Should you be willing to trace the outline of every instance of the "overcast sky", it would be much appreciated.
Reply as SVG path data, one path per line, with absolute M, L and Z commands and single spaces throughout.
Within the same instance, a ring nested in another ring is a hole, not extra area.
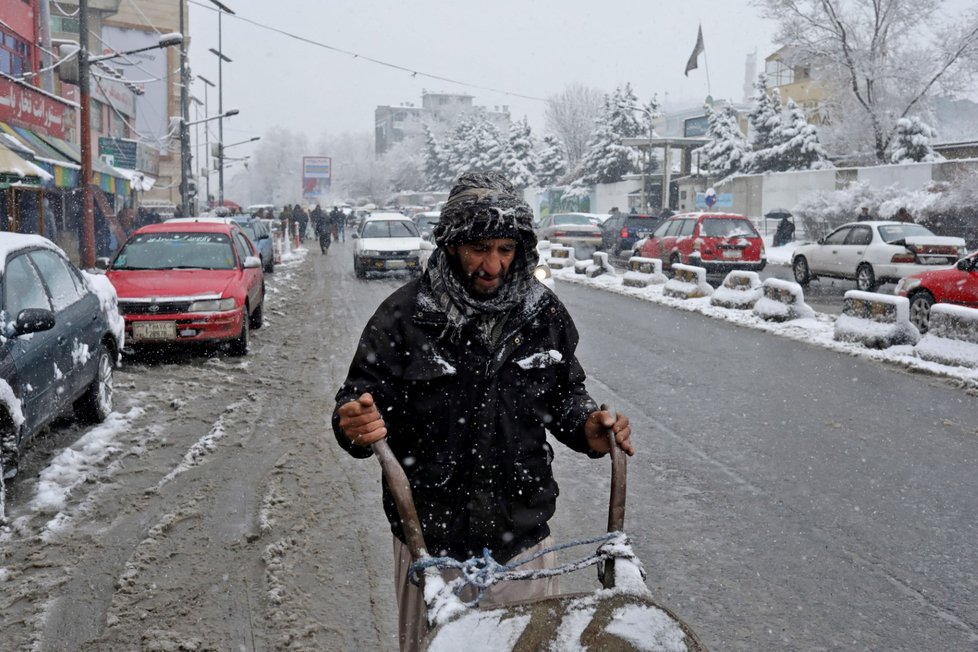
M 685 0 L 681 2 L 652 2 L 648 0 L 499 0 L 481 3 L 443 0 L 278 0 L 274 1 L 220 0 L 238 14 L 222 18 L 224 53 L 234 61 L 223 65 L 224 108 L 239 108 L 242 114 L 225 121 L 225 143 L 263 134 L 275 124 L 307 133 L 312 141 L 324 132 L 373 132 L 375 106 L 411 102 L 420 107 L 422 90 L 471 94 L 475 104 L 490 107 L 508 105 L 515 120 L 527 116 L 536 134 L 544 128 L 544 99 L 576 82 L 607 91 L 629 81 L 642 103 L 655 94 L 671 103 L 697 104 L 708 95 L 739 101 L 743 98 L 746 56 L 757 51 L 758 71 L 772 48 L 773 22 L 760 18 L 757 10 L 741 0 Z M 217 82 L 217 57 L 207 51 L 218 46 L 218 17 L 208 0 L 190 0 L 191 70 Z M 705 51 L 698 69 L 683 77 L 685 64 L 694 47 L 699 22 L 703 28 Z M 361 56 L 356 57 L 291 38 L 268 28 L 277 29 Z M 368 61 L 364 56 L 415 71 L 417 75 Z M 217 90 L 209 89 L 210 114 L 217 113 Z M 204 84 L 198 81 L 191 90 L 203 100 Z M 466 85 L 426 77 L 423 73 L 462 82 Z

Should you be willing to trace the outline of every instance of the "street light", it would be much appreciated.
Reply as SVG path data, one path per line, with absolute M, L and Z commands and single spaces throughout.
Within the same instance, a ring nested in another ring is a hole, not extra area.
M 209 113 L 208 102 L 208 87 L 215 87 L 215 84 L 203 76 L 199 74 L 195 77 L 205 84 L 204 93 L 204 113 L 205 117 Z M 211 195 L 210 182 L 210 175 L 207 173 L 206 180 L 206 193 L 207 207 L 210 208 Z M 209 129 L 205 127 L 205 152 L 209 152 L 210 147 L 209 138 Z
M 198 120 L 185 122 L 183 126 L 189 127 L 206 122 L 234 116 L 239 114 L 239 109 L 229 109 L 229 110 L 221 114 L 206 117 Z M 183 121 L 182 117 L 176 116 L 171 116 L 171 121 Z
M 82 263 L 85 268 L 95 268 L 95 244 L 94 201 L 91 188 L 92 174 L 90 71 L 90 64 L 153 49 L 164 48 L 183 42 L 183 36 L 179 34 L 163 34 L 155 45 L 122 52 L 116 52 L 95 56 L 90 56 L 88 44 L 89 25 L 88 20 L 88 0 L 79 0 L 78 78 L 80 125 L 80 168 L 83 212 Z
M 222 40 L 222 17 L 224 13 L 235 15 L 235 12 L 218 0 L 208 0 L 218 8 L 218 46 L 217 50 L 211 49 L 208 50 L 218 56 L 218 77 L 219 113 L 223 113 L 223 82 L 222 67 L 224 61 L 231 62 L 231 58 L 226 57 L 223 53 Z M 224 200 L 224 178 L 222 162 L 219 159 L 219 206 L 223 206 Z M 223 119 L 219 123 L 219 142 L 223 143 Z

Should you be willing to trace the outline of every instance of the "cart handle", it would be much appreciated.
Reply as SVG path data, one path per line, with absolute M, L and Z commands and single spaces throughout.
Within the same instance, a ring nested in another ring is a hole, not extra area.
M 383 474 L 395 502 L 409 550 L 414 562 L 428 555 L 419 519 L 408 479 L 402 467 L 384 438 L 370 445 L 381 464 Z M 612 463 L 611 488 L 608 517 L 608 532 L 618 532 L 624 529 L 627 469 L 627 462 L 624 451 L 618 446 L 613 432 L 609 430 L 610 452 Z M 602 405 L 600 410 L 607 411 L 609 407 Z
M 428 556 L 420 522 L 414 502 L 409 482 L 403 469 L 384 438 L 375 442 L 371 446 L 381 465 L 383 474 L 395 502 L 409 550 L 414 561 L 421 559 Z
M 617 532 L 624 531 L 624 525 L 627 479 L 627 459 L 624 452 L 617 444 L 614 432 L 609 430 L 610 455 L 612 463 L 611 484 L 611 491 L 608 518 L 608 532 Z M 604 411 L 611 411 L 613 418 L 616 418 L 615 413 L 608 405 L 602 404 L 600 409 Z

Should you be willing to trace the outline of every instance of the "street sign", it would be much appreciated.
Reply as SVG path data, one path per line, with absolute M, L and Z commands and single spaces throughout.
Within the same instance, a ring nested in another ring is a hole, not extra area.
M 100 157 L 111 156 L 114 162 L 111 164 L 116 167 L 133 170 L 137 169 L 137 159 L 138 143 L 136 140 L 108 137 L 100 137 L 98 142 L 99 154 Z

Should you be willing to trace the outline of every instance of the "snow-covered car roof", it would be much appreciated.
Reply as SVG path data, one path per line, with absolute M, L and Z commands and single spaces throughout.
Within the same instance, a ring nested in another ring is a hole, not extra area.
M 65 255 L 63 251 L 55 244 L 51 241 L 41 236 L 33 234 L 26 234 L 6 232 L 0 232 L 0 275 L 4 272 L 5 261 L 11 252 L 22 249 L 26 247 L 46 247 Z
M 414 223 L 412 219 L 400 213 L 394 212 L 383 212 L 381 213 L 370 213 L 372 214 L 363 221 L 366 222 L 370 222 L 384 220 L 401 220 Z

